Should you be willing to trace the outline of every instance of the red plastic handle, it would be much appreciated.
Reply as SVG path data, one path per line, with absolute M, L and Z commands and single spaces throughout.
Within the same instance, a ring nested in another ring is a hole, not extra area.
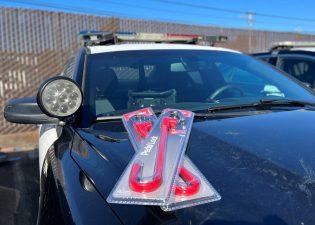
M 148 136 L 150 129 L 151 131 L 152 126 L 152 122 L 136 122 L 132 124 L 134 125 L 133 126 L 135 130 L 142 138 L 146 138 Z
M 156 172 L 154 178 L 153 176 L 153 180 L 148 182 L 142 181 L 140 180 L 139 176 L 138 176 L 141 170 L 143 165 L 140 163 L 136 163 L 134 164 L 133 164 L 130 175 L 129 184 L 132 190 L 138 192 L 144 193 L 146 192 L 150 192 L 154 191 L 159 188 L 162 182 L 162 173 Z
M 151 192 L 156 190 L 161 186 L 164 163 L 164 159 L 166 147 L 167 138 L 168 134 L 169 131 L 175 129 L 177 125 L 177 123 L 176 119 L 172 118 L 165 117 L 162 121 L 161 132 L 158 153 L 156 163 L 155 172 L 152 180 L 150 181 L 143 181 L 139 175 L 142 169 L 143 165 L 141 162 L 137 162 L 133 164 L 131 171 L 129 180 L 129 184 L 132 190 L 143 193 L 146 192 Z
M 179 196 L 189 196 L 195 194 L 199 191 L 200 185 L 200 180 L 193 174 L 188 171 L 185 167 L 180 167 L 180 177 L 184 180 L 186 185 L 175 185 L 175 194 Z M 155 176 L 148 186 L 147 183 L 141 182 L 136 181 L 136 179 L 130 179 L 130 185 L 132 189 L 138 192 L 150 192 L 155 190 L 161 185 L 162 179 L 162 171 L 158 171 L 159 166 L 156 171 L 161 173 L 155 173 Z M 133 124 L 135 130 L 141 137 L 146 138 L 148 135 L 152 127 L 152 122 L 137 122 Z M 137 177 L 142 167 L 140 163 L 135 163 L 132 168 L 130 177 Z M 157 164 L 159 161 L 157 159 Z M 176 123 L 175 126 L 176 128 Z
M 181 167 L 180 170 L 180 175 L 181 177 L 185 182 L 187 186 L 177 185 L 176 184 L 175 191 L 175 195 L 182 196 L 188 196 L 196 194 L 199 190 L 200 186 L 200 180 L 186 169 L 185 167 Z

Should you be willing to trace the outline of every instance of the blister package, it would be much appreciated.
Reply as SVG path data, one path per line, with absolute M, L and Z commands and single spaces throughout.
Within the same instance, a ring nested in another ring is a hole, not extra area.
M 188 157 L 185 157 L 183 164 L 180 169 L 180 173 L 177 179 L 176 183 L 175 188 L 168 201 L 165 205 L 161 206 L 162 210 L 166 211 L 170 211 L 183 208 L 189 207 L 206 203 L 220 200 L 222 198 L 207 180 L 203 175 L 191 161 Z M 147 108 L 123 115 L 123 122 L 125 127 L 128 132 L 130 140 L 135 150 L 138 151 L 140 147 L 142 142 L 146 139 L 154 123 L 156 122 L 157 118 L 151 109 L 152 108 Z
M 220 195 L 208 181 L 200 171 L 191 161 L 188 157 L 185 157 L 181 169 L 182 170 L 184 168 L 199 179 L 199 186 L 198 191 L 192 193 L 178 194 L 176 191 L 172 193 L 171 197 L 165 205 L 161 206 L 161 209 L 165 211 L 171 211 L 175 210 L 194 206 L 211 202 L 217 201 L 221 199 Z M 183 174 L 181 170 L 180 176 L 181 179 L 177 179 L 176 187 L 190 187 L 194 184 L 182 176 Z
M 132 204 L 151 205 L 165 205 L 169 199 L 172 191 L 175 186 L 175 179 L 178 175 L 178 169 L 181 163 L 186 148 L 192 125 L 194 113 L 184 110 L 164 109 L 160 116 L 151 129 L 150 133 L 147 132 L 147 136 L 140 145 L 139 151 L 135 154 L 107 199 L 111 203 Z M 132 120 L 132 116 L 128 118 L 124 116 L 127 121 Z M 143 127 L 141 127 L 140 135 L 146 135 L 141 133 Z
M 125 127 L 127 131 L 129 138 L 130 141 L 135 151 L 138 151 L 144 139 L 145 140 L 148 136 L 148 135 L 152 128 L 153 124 L 157 121 L 157 117 L 156 116 L 151 108 L 146 108 L 128 113 L 123 115 L 122 120 Z
M 154 123 L 156 122 L 157 118 L 153 112 L 151 108 L 146 108 L 140 110 L 125 114 L 124 114 L 122 119 L 125 127 L 129 135 L 129 138 L 136 152 L 140 149 L 141 144 L 147 137 Z M 178 181 L 178 185 L 175 186 L 175 194 L 182 196 L 189 196 L 194 194 L 198 192 L 199 188 L 200 182 L 199 178 L 195 175 L 190 173 L 185 167 L 180 167 L 180 175 Z

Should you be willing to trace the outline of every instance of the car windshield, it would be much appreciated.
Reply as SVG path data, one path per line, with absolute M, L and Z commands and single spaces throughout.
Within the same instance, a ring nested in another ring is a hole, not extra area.
M 85 108 L 92 117 L 116 116 L 130 111 L 149 106 L 156 110 L 160 110 L 166 107 L 191 110 L 206 109 L 210 107 L 230 104 L 234 105 L 255 102 L 265 99 L 287 99 L 314 102 L 314 98 L 311 93 L 291 79 L 269 66 L 249 56 L 235 52 L 212 50 L 137 50 L 135 51 L 122 51 L 92 54 L 88 55 L 86 69 L 84 88 L 84 102 Z

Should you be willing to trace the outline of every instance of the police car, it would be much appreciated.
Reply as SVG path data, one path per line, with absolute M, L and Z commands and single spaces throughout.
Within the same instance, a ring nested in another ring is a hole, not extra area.
M 315 90 L 315 42 L 296 42 L 287 41 L 283 42 L 274 43 L 269 52 L 256 53 L 252 55 L 256 57 L 271 64 L 277 68 L 291 75 L 298 80 L 302 82 L 307 86 Z
M 52 77 L 42 84 L 36 97 L 16 99 L 7 102 L 3 114 L 9 122 L 29 124 L 41 124 L 39 146 L 41 178 L 38 224 L 218 224 L 241 225 L 276 224 L 315 224 L 315 155 L 314 151 L 315 141 L 315 99 L 311 91 L 290 77 L 249 56 L 233 50 L 208 46 L 222 38 L 194 35 L 92 32 L 83 34 L 83 46 L 74 57 L 69 59 L 61 76 Z M 184 109 L 195 113 L 186 154 L 221 195 L 222 199 L 218 201 L 168 212 L 163 211 L 159 206 L 109 204 L 106 199 L 134 154 L 133 149 L 121 120 L 122 114 L 150 106 L 158 116 L 164 108 Z

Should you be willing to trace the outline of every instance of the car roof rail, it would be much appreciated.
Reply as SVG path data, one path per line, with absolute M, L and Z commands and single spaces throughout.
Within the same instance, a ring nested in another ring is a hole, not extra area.
M 270 50 L 272 51 L 277 50 L 289 50 L 293 48 L 298 48 L 311 47 L 315 47 L 315 42 L 311 42 L 297 41 L 299 42 L 293 41 L 286 41 L 282 42 L 278 42 L 273 44 Z
M 81 31 L 80 33 L 81 41 L 83 46 L 107 45 L 111 45 L 118 44 L 123 42 L 132 43 L 136 42 L 145 43 L 149 42 L 152 43 L 170 43 L 193 44 L 214 46 L 215 43 L 222 42 L 226 42 L 229 38 L 226 36 L 211 36 L 191 34 L 185 34 L 163 33 L 148 33 L 138 32 L 140 33 L 132 32 L 119 32 L 97 31 Z

